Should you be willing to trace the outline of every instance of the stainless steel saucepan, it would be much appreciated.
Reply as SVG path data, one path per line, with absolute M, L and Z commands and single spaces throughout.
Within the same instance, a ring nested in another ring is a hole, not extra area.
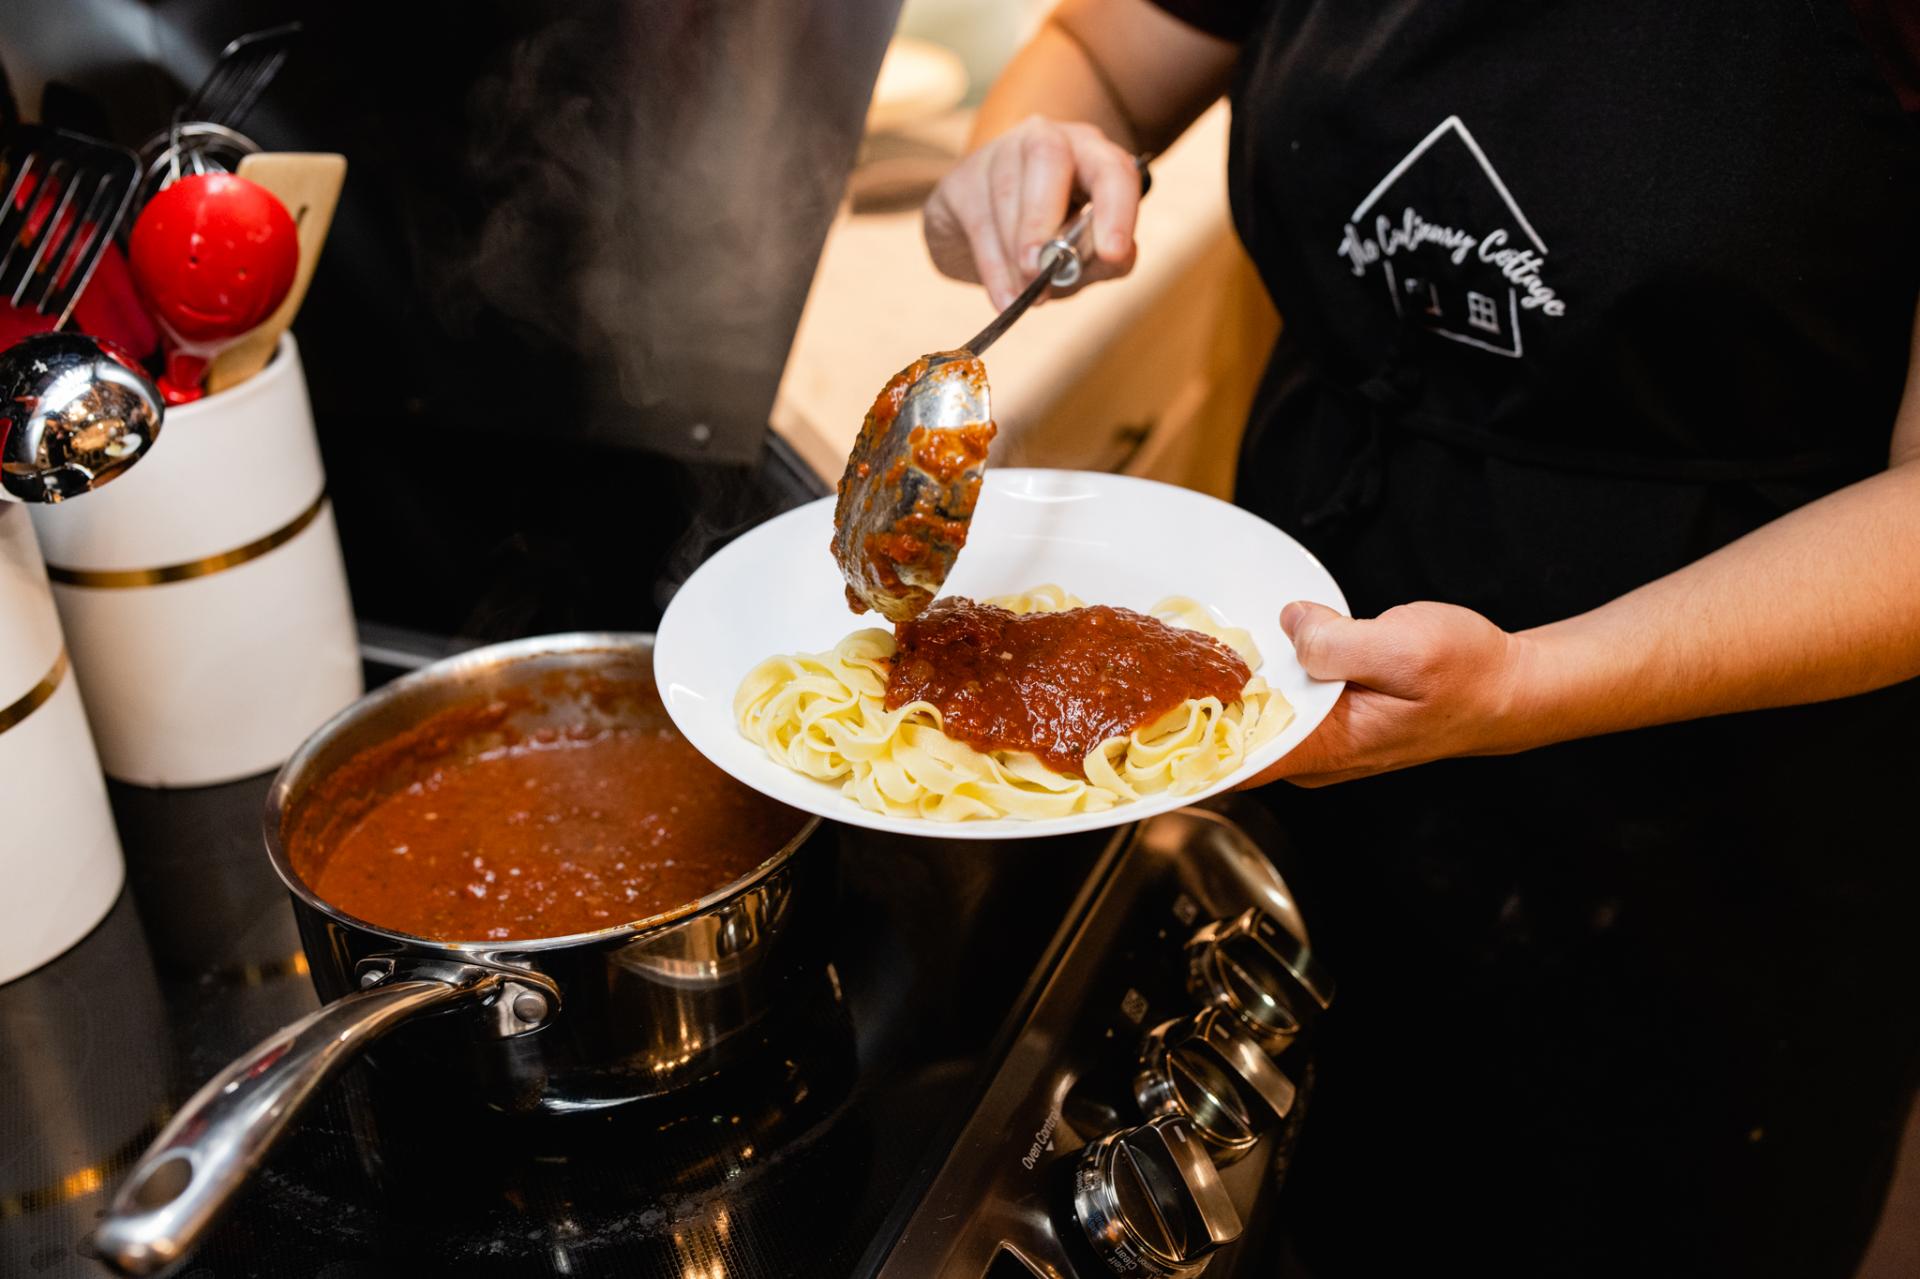
M 498 1110 L 554 1114 L 598 1110 L 679 1088 L 749 1055 L 763 1041 L 784 988 L 811 969 L 813 950 L 804 904 L 824 868 L 821 856 L 795 857 L 819 823 L 811 818 L 751 872 L 711 894 L 655 917 L 598 932 L 532 940 L 449 943 L 410 936 L 351 917 L 315 894 L 296 870 L 288 847 L 351 825 L 353 814 L 452 760 L 539 728 L 657 727 L 668 723 L 652 683 L 650 635 L 578 634 L 505 643 L 449 658 L 372 693 L 322 727 L 284 766 L 269 793 L 265 830 L 269 858 L 290 893 L 322 1008 L 264 1041 L 209 1082 L 187 1102 L 129 1173 L 92 1240 L 101 1256 L 124 1273 L 147 1275 L 170 1264 L 188 1251 L 307 1100 L 348 1062 L 367 1051 L 379 1067 Z M 493 709 L 492 733 L 431 735 L 377 770 L 348 771 L 367 749 L 394 742 L 461 706 Z

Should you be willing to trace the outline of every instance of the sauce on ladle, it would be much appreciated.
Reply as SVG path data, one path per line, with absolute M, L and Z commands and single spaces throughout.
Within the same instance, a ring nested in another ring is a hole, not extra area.
M 978 357 L 962 351 L 925 355 L 889 380 L 867 413 L 838 490 L 832 547 L 846 580 L 848 605 L 857 613 L 871 608 L 897 623 L 919 615 L 931 601 L 963 546 L 978 496 L 988 448 L 995 435 L 984 366 Z

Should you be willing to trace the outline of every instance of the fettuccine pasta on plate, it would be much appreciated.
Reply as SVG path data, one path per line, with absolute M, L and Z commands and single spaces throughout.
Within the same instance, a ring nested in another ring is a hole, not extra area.
M 1027 751 L 982 750 L 944 735 L 939 710 L 924 700 L 887 710 L 885 694 L 897 649 L 894 634 L 876 627 L 853 632 L 827 652 L 774 656 L 749 671 L 736 692 L 733 711 L 740 731 L 783 766 L 824 783 L 839 783 L 844 793 L 872 812 L 946 822 L 999 817 L 1038 819 L 1104 810 L 1150 794 L 1195 792 L 1232 773 L 1257 746 L 1278 734 L 1293 717 L 1292 706 L 1257 674 L 1262 658 L 1245 630 L 1220 624 L 1202 604 L 1184 597 L 1170 597 L 1153 606 L 1149 615 L 1174 628 L 1199 632 L 1235 651 L 1253 674 L 1234 702 L 1211 696 L 1192 698 L 1130 734 L 1108 739 L 1086 755 L 1081 778 L 1052 770 Z M 1055 585 L 985 601 L 1017 614 L 1053 613 L 1085 606 Z

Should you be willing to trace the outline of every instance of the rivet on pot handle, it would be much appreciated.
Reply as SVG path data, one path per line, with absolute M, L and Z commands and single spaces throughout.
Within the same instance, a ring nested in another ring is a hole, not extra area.
M 269 1037 L 213 1078 L 189 1099 L 131 1170 L 91 1240 L 101 1258 L 126 1275 L 148 1275 L 167 1267 L 190 1250 L 315 1091 L 369 1045 L 412 1017 L 461 1003 L 498 1004 L 495 1033 L 511 1035 L 538 1028 L 558 1005 L 557 990 L 532 973 L 450 962 L 371 960 L 362 965 L 363 989 L 346 995 Z

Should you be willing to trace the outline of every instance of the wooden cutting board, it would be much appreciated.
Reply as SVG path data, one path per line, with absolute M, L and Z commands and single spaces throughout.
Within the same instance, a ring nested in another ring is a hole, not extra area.
M 346 170 L 346 157 L 332 153 L 268 153 L 249 154 L 238 164 L 237 174 L 261 185 L 280 199 L 294 219 L 298 230 L 299 260 L 295 279 L 284 301 L 266 321 L 223 351 L 212 361 L 207 380 L 208 392 L 218 392 L 242 382 L 264 368 L 304 300 L 337 206 Z

